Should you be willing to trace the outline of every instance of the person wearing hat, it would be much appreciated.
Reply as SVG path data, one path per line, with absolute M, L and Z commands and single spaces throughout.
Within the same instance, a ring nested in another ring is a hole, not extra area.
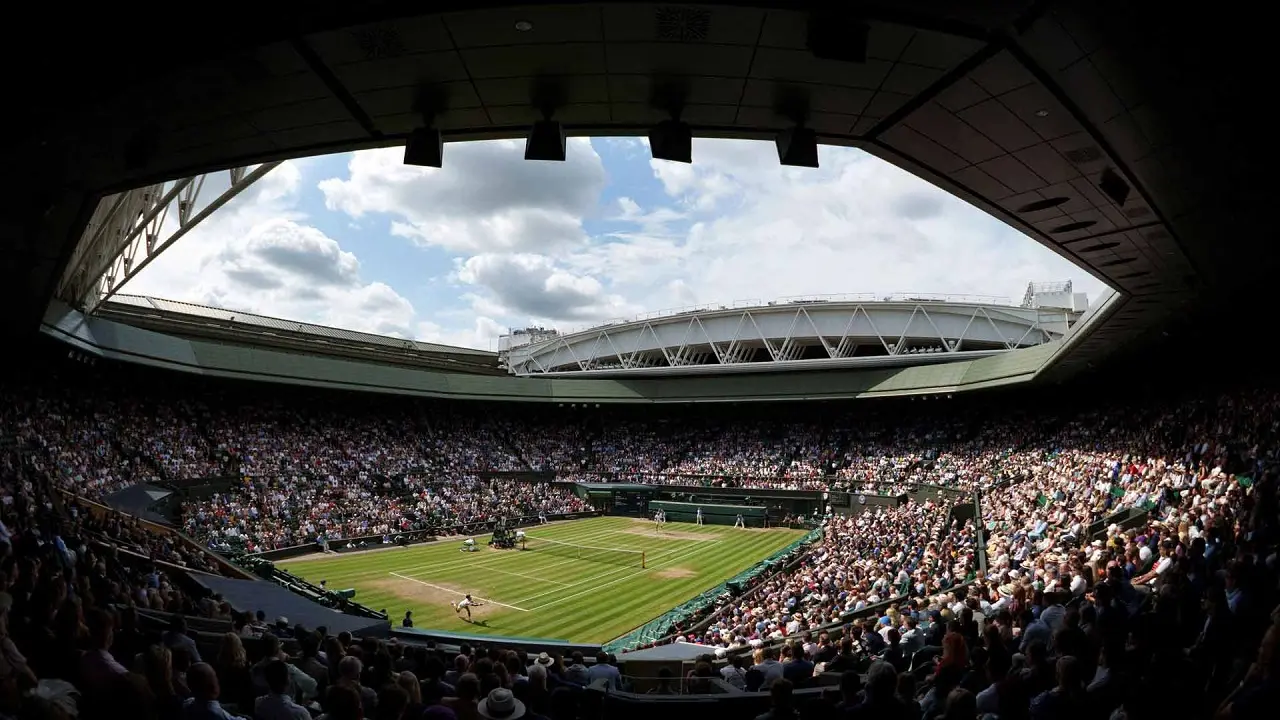
M 490 720 L 515 720 L 525 717 L 526 709 L 523 702 L 515 698 L 510 690 L 503 688 L 498 688 L 493 690 L 477 704 L 477 711 L 480 717 Z

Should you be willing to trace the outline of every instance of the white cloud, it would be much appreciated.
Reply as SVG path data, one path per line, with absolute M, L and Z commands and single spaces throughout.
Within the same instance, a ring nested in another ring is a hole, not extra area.
M 344 175 L 319 181 L 326 211 L 339 215 L 326 225 L 298 210 L 304 164 L 287 162 L 168 251 L 127 290 L 448 344 L 488 348 L 505 328 L 536 324 L 579 326 L 666 308 L 801 295 L 911 292 L 1019 296 L 1028 281 L 1076 280 L 1077 290 L 1097 295 L 1102 284 L 1011 228 L 925 182 L 857 150 L 823 147 L 818 170 L 780 167 L 772 143 L 696 139 L 693 165 L 650 161 L 644 140 L 609 138 L 610 157 L 625 156 L 624 167 L 606 167 L 589 141 L 572 139 L 567 163 L 525 162 L 519 141 L 448 145 L 443 170 L 405 167 L 397 148 L 352 154 Z M 412 290 L 366 269 L 388 265 L 371 256 L 358 257 L 312 224 L 359 229 L 373 254 L 391 242 L 420 248 L 426 285 L 449 292 L 449 300 L 426 316 L 406 298 Z
M 489 317 L 479 316 L 471 320 L 469 326 L 464 319 L 460 324 L 447 327 L 437 322 L 425 321 L 419 323 L 417 327 L 416 339 L 446 345 L 496 351 L 498 338 L 509 329 Z
M 194 229 L 160 256 L 124 288 L 124 292 L 150 295 L 295 320 L 402 337 L 415 336 L 418 322 L 413 304 L 387 284 L 362 278 L 360 260 L 318 229 L 305 223 L 307 218 L 296 209 L 302 175 L 299 163 L 284 163 Z M 204 204 L 226 187 L 207 187 L 201 192 Z
M 582 219 L 594 211 L 606 179 L 601 161 L 587 140 L 573 138 L 567 151 L 573 162 L 558 163 L 524 161 L 520 141 L 498 141 L 448 145 L 443 169 L 430 169 L 403 165 L 402 151 L 396 148 L 353 154 L 347 179 L 331 178 L 319 183 L 328 208 L 359 218 L 376 213 L 390 216 L 392 233 L 425 245 L 466 253 L 499 252 L 544 252 L 586 246 L 588 239 L 582 227 Z
M 551 320 L 597 320 L 632 316 L 642 311 L 643 307 L 630 304 L 621 296 L 607 292 L 599 280 L 591 276 L 573 273 L 557 265 L 548 257 L 530 254 L 497 254 L 490 253 L 471 257 L 460 263 L 455 277 L 464 284 L 490 289 L 490 297 L 481 296 L 477 301 L 499 312 L 504 310 L 532 322 Z
M 1103 286 L 1050 251 L 972 206 L 901 170 L 856 150 L 823 147 L 820 170 L 780 167 L 771 144 L 708 140 L 695 141 L 693 165 L 652 161 L 653 172 L 674 206 L 689 209 L 693 223 L 681 237 L 639 231 L 617 243 L 599 244 L 564 258 L 563 265 L 571 271 L 606 279 L 614 292 L 648 309 L 739 300 L 769 300 L 785 296 L 851 293 L 948 293 L 1018 297 L 1028 281 L 1075 279 L 1078 288 L 1096 295 Z M 642 219 L 655 210 L 624 204 L 624 214 Z

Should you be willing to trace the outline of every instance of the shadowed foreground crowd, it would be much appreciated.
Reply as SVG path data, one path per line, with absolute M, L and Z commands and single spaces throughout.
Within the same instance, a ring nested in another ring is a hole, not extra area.
M 567 719 L 588 714 L 581 685 L 616 681 L 609 664 L 532 658 L 475 648 L 459 655 L 323 634 L 322 629 L 270 628 L 190 586 L 181 566 L 216 570 L 216 562 L 195 547 L 119 518 L 99 517 L 55 494 L 59 488 L 94 497 L 133 483 L 232 472 L 253 479 L 188 511 L 189 527 L 207 538 L 234 530 L 263 547 L 387 527 L 423 513 L 442 519 L 482 515 L 512 503 L 532 514 L 574 507 L 569 497 L 547 486 L 479 479 L 488 470 L 541 469 L 661 482 L 900 489 L 924 482 L 981 494 L 981 518 L 953 524 L 943 508 L 913 503 L 827 520 L 827 536 L 793 568 L 768 577 L 688 635 L 719 649 L 686 678 L 664 678 L 654 692 L 708 689 L 712 682 L 772 693 L 772 717 L 910 718 L 1272 717 L 1280 695 L 1277 466 L 1280 396 L 1264 391 L 989 418 L 969 408 L 956 418 L 941 408 L 900 423 L 835 417 L 826 423 L 696 421 L 574 426 L 573 419 L 495 420 L 432 414 L 419 406 L 320 412 L 279 402 L 240 403 L 223 397 L 126 396 L 118 386 L 92 395 L 62 387 L 5 391 L 0 561 L 0 716 L 58 716 L 70 707 L 87 717 L 225 717 L 228 711 L 259 718 L 512 718 L 535 715 Z M 200 648 L 180 621 L 160 627 L 169 611 L 222 620 L 237 628 L 214 648 Z M 1139 524 L 1090 532 L 1091 525 L 1123 508 L 1147 512 Z M 404 508 L 380 501 L 390 476 L 410 491 Z M 837 673 L 840 698 L 797 692 L 832 677 Z

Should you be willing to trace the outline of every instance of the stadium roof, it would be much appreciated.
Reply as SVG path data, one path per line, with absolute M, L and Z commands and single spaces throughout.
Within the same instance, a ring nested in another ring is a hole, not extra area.
M 159 298 L 116 293 L 100 310 L 101 317 L 118 320 L 134 326 L 186 337 L 254 343 L 378 362 L 457 372 L 503 375 L 507 372 L 499 367 L 497 353 L 386 336 Z
M 711 2 L 692 7 L 671 4 L 442 2 L 427 16 L 419 3 L 389 0 L 352 6 L 287 0 L 266 4 L 227 0 L 193 20 L 163 12 L 149 16 L 142 39 L 138 19 L 107 7 L 79 8 L 70 20 L 52 6 L 35 7 L 26 23 L 61 29 L 45 41 L 44 55 L 59 61 L 32 63 L 18 44 L 3 47 L 13 128 L 3 140 L 13 183 L 0 205 L 6 258 L 1 286 L 17 320 L 27 328 L 39 318 L 100 196 L 144 184 L 290 157 L 397 144 L 423 124 L 424 101 L 446 140 L 523 136 L 548 108 L 574 134 L 640 134 L 665 117 L 674 97 L 697 135 L 770 139 L 802 118 L 824 143 L 854 145 L 937 183 L 1087 268 L 1122 293 L 1054 370 L 1077 371 L 1124 341 L 1158 334 L 1189 299 L 1203 309 L 1211 299 L 1263 291 L 1277 255 L 1251 241 L 1270 226 L 1266 190 L 1241 181 L 1256 154 L 1247 123 L 1262 123 L 1247 91 L 1251 71 L 1244 56 L 1265 46 L 1242 36 L 1254 30 L 1204 12 L 1188 18 L 1158 3 L 903 0 L 861 3 L 859 16 L 820 16 L 811 24 L 806 3 L 771 1 Z M 860 48 L 859 20 L 866 20 L 865 58 L 819 59 L 814 54 Z M 1213 46 L 1230 37 L 1230 60 Z

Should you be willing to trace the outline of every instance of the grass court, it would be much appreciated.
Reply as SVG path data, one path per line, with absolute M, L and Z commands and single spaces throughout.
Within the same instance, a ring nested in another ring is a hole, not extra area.
M 616 517 L 600 517 L 526 528 L 530 550 L 497 550 L 487 547 L 489 536 L 476 536 L 479 552 L 461 553 L 461 538 L 426 544 L 339 554 L 318 554 L 279 562 L 278 566 L 317 584 L 324 579 L 330 589 L 356 588 L 355 600 L 374 609 L 385 609 L 397 628 L 406 610 L 412 610 L 416 627 L 468 633 L 541 638 L 586 643 L 603 643 L 620 636 L 743 571 L 804 535 L 803 531 L 670 523 L 658 532 L 651 521 Z M 483 607 L 473 608 L 470 623 L 450 606 L 469 592 Z M 545 541 L 553 541 L 608 550 L 580 552 Z M 645 567 L 641 567 L 640 552 L 645 554 Z

